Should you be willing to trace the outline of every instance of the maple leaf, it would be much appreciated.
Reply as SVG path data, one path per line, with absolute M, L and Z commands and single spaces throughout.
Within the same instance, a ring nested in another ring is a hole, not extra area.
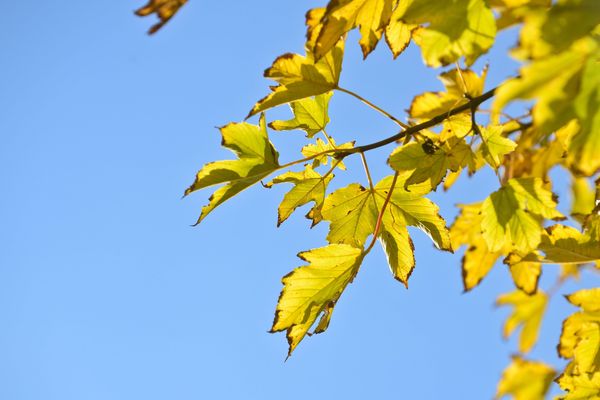
M 503 156 L 513 151 L 517 147 L 516 143 L 502 135 L 503 128 L 499 126 L 489 126 L 481 130 L 482 143 L 481 148 L 484 158 L 493 169 L 497 170 L 502 163 L 503 159 Z
M 527 257 L 520 257 L 515 253 L 511 253 L 503 260 L 504 264 L 508 265 L 513 280 L 517 288 L 530 295 L 535 293 L 537 291 L 539 279 L 541 275 L 541 263 L 536 260 L 528 260 Z
M 406 48 L 409 44 L 412 36 L 412 31 L 419 25 L 405 23 L 402 19 L 407 7 L 410 3 L 405 1 L 399 1 L 391 16 L 388 24 L 385 29 L 385 39 L 394 57 L 397 58 Z
M 289 345 L 288 358 L 299 343 L 303 339 L 317 319 L 321 314 L 321 320 L 318 325 L 315 333 L 319 333 L 326 329 L 334 306 L 344 290 L 357 273 L 364 256 L 361 250 L 345 244 L 330 244 L 330 245 L 298 254 L 297 256 L 310 264 L 295 269 L 281 280 L 284 286 L 280 295 L 271 332 L 286 331 Z
M 279 168 L 278 153 L 268 139 L 265 118 L 262 114 L 259 126 L 246 123 L 232 123 L 220 128 L 222 139 L 222 145 L 238 156 L 238 160 L 228 160 L 218 161 L 206 164 L 197 174 L 194 182 L 185 192 L 185 196 L 195 191 L 219 184 L 225 185 L 218 189 L 210 197 L 208 205 L 204 206 L 196 224 L 200 223 L 204 218 L 218 206 L 241 191 L 258 182 Z
M 548 299 L 546 295 L 540 291 L 533 295 L 528 295 L 518 289 L 516 291 L 499 296 L 496 302 L 497 306 L 509 305 L 513 307 L 513 311 L 506 321 L 503 328 L 503 335 L 505 339 L 512 335 L 517 327 L 522 326 L 519 341 L 519 351 L 523 353 L 528 353 L 537 341 L 540 325 L 547 305 Z
M 431 189 L 435 189 L 444 178 L 449 170 L 455 172 L 467 165 L 472 157 L 472 153 L 471 149 L 464 140 L 455 137 L 444 142 L 436 141 L 429 139 L 422 143 L 413 142 L 399 147 L 394 150 L 388 160 L 389 165 L 394 169 L 398 171 L 411 171 L 410 177 L 404 183 L 406 188 L 411 185 L 427 181 L 429 182 Z
M 600 261 L 600 242 L 584 234 L 573 228 L 562 225 L 555 225 L 546 229 L 546 233 L 543 237 L 543 239 L 538 248 L 545 253 L 544 262 L 557 263 L 586 263 Z
M 541 241 L 542 229 L 539 218 L 556 219 L 564 219 L 561 213 L 556 210 L 556 203 L 551 192 L 544 188 L 542 180 L 538 178 L 512 178 L 497 191 L 493 193 L 483 202 L 481 211 L 482 215 L 482 228 L 483 236 L 491 251 L 498 251 L 508 245 L 519 251 L 526 253 L 536 248 Z
M 329 137 L 327 143 L 318 137 L 315 143 L 306 145 L 302 148 L 301 153 L 307 158 L 312 158 L 313 164 L 313 168 L 317 168 L 321 165 L 327 165 L 329 158 L 333 156 L 324 152 L 336 149 L 340 150 L 345 149 L 349 149 L 354 146 L 354 142 L 350 142 L 338 145 L 333 138 Z M 342 170 L 346 169 L 345 165 L 342 161 L 336 160 L 337 164 L 336 167 Z
M 331 0 L 319 21 L 320 30 L 312 49 L 317 60 L 323 57 L 334 47 L 342 35 L 358 26 L 361 34 L 360 44 L 364 59 L 375 48 L 392 14 L 394 0 Z
M 544 363 L 524 359 L 518 356 L 513 356 L 511 364 L 503 371 L 501 379 L 498 384 L 497 391 L 495 398 L 499 399 L 510 394 L 514 400 L 543 400 L 550 387 L 556 372 L 549 366 Z
M 304 130 L 310 139 L 319 132 L 324 130 L 329 121 L 328 110 L 329 100 L 334 92 L 327 92 L 327 93 L 311 98 L 304 99 L 289 103 L 295 118 L 285 121 L 276 120 L 269 123 L 269 127 L 278 131 L 299 129 Z
M 465 104 L 469 101 L 467 97 L 478 97 L 483 93 L 485 80 L 487 75 L 487 68 L 485 68 L 480 75 L 469 69 L 453 69 L 439 75 L 439 79 L 443 84 L 446 90 L 445 92 L 426 92 L 419 95 L 414 98 L 408 111 L 412 119 L 419 120 L 425 120 L 430 119 Z M 467 120 L 469 128 L 471 124 L 470 116 Z
M 246 118 L 250 117 L 258 113 L 279 105 L 326 93 L 337 88 L 341 72 L 344 47 L 344 40 L 339 40 L 334 48 L 324 57 L 316 61 L 309 51 L 306 56 L 289 53 L 282 55 L 275 60 L 270 68 L 265 69 L 264 76 L 277 82 L 279 86 L 274 86 L 271 93 L 256 103 Z
M 156 13 L 160 20 L 161 21 L 154 25 L 149 29 L 148 34 L 154 34 L 166 24 L 179 10 L 189 0 L 149 0 L 149 2 L 144 6 L 134 12 L 139 16 L 144 17 Z
M 502 255 L 502 251 L 490 252 L 481 232 L 481 203 L 473 203 L 475 204 L 457 205 L 461 210 L 450 229 L 450 235 L 453 249 L 457 249 L 462 245 L 468 246 L 462 259 L 462 278 L 464 290 L 469 291 L 479 284 L 492 268 L 498 259 Z
M 428 0 L 412 0 L 401 18 L 407 23 L 414 24 L 428 24 L 413 30 L 412 35 L 413 39 L 421 48 L 424 61 L 427 65 L 434 67 L 444 66 L 457 61 L 460 57 L 464 56 L 468 65 L 473 64 L 477 58 L 492 46 L 496 33 L 496 28 L 494 15 L 483 0 L 454 0 L 443 2 L 432 2 Z
M 322 220 L 321 211 L 325 196 L 326 188 L 333 177 L 332 173 L 324 176 L 314 171 L 309 164 L 304 171 L 298 172 L 288 172 L 276 177 L 270 182 L 265 185 L 270 188 L 273 184 L 288 183 L 293 183 L 294 187 L 285 195 L 278 209 L 278 219 L 277 226 L 281 225 L 293 212 L 296 208 L 313 201 L 314 205 L 306 216 L 313 221 L 313 226 Z

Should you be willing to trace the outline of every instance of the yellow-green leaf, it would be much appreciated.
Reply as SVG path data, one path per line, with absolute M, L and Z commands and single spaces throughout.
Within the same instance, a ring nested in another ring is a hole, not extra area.
M 409 177 L 404 183 L 406 189 L 411 185 L 428 181 L 431 189 L 435 189 L 444 178 L 449 170 L 455 172 L 468 164 L 472 154 L 471 148 L 467 145 L 463 139 L 454 137 L 444 142 L 434 141 L 430 139 L 423 143 L 412 142 L 405 145 L 400 146 L 393 151 L 389 158 L 388 162 L 391 167 L 398 171 L 412 171 Z
M 595 194 L 587 179 L 582 177 L 573 177 L 571 188 L 572 198 L 571 213 L 579 222 L 583 222 L 584 218 L 593 211 L 595 204 Z
M 154 25 L 149 29 L 148 34 L 154 34 L 172 18 L 187 1 L 188 0 L 149 0 L 147 4 L 135 11 L 137 15 L 143 17 L 156 13 L 160 21 Z
M 326 93 L 337 88 L 341 71 L 344 47 L 344 43 L 341 39 L 336 46 L 324 57 L 315 62 L 313 55 L 309 52 L 306 56 L 288 53 L 276 58 L 271 67 L 264 71 L 264 76 L 277 82 L 278 86 L 273 87 L 271 93 L 257 102 L 249 113 L 247 118 L 260 112 L 279 105 Z
M 539 247 L 545 253 L 544 262 L 555 263 L 586 263 L 600 261 L 600 242 L 593 239 L 574 228 L 561 225 L 555 225 L 548 228 Z
M 308 158 L 312 157 L 313 163 L 313 168 L 317 168 L 321 165 L 327 165 L 328 159 L 332 157 L 332 153 L 325 153 L 331 150 L 338 149 L 349 149 L 354 146 L 354 142 L 349 142 L 339 145 L 338 146 L 333 138 L 329 137 L 327 143 L 318 137 L 314 144 L 309 144 L 303 147 L 301 151 L 304 157 Z M 346 169 L 344 163 L 340 161 L 335 161 L 337 164 L 337 168 L 344 170 Z
M 376 46 L 391 16 L 393 7 L 393 0 L 331 0 L 328 5 L 325 12 L 320 21 L 321 27 L 313 49 L 316 59 L 319 59 L 327 54 L 335 45 L 342 35 L 358 26 L 362 37 L 359 41 L 363 54 L 365 58 Z
M 564 218 L 561 213 L 556 210 L 556 202 L 551 192 L 544 188 L 542 179 L 536 178 L 517 178 L 510 180 L 497 191 L 491 194 L 482 204 L 482 230 L 483 236 L 491 251 L 498 251 L 506 246 L 510 246 L 523 253 L 527 253 L 537 247 L 541 240 L 542 233 L 541 218 L 556 219 Z
M 528 295 L 518 289 L 516 291 L 499 296 L 496 302 L 498 306 L 508 305 L 513 307 L 512 313 L 505 322 L 503 329 L 503 337 L 508 338 L 520 325 L 522 328 L 519 340 L 519 351 L 523 353 L 528 353 L 537 341 L 540 327 L 547 303 L 548 297 L 540 291 L 533 295 Z
M 518 356 L 512 356 L 512 362 L 503 372 L 497 388 L 496 399 L 500 399 L 506 396 L 511 396 L 515 400 L 543 400 L 550 387 L 556 372 L 549 366 L 541 362 L 526 360 Z
M 293 183 L 294 187 L 285 195 L 278 209 L 278 226 L 282 224 L 293 212 L 297 208 L 310 202 L 314 202 L 314 205 L 307 215 L 307 218 L 312 219 L 312 225 L 314 226 L 322 220 L 321 211 L 325 196 L 327 186 L 333 177 L 331 173 L 326 176 L 324 176 L 314 171 L 309 164 L 304 171 L 298 172 L 287 172 L 275 178 L 265 186 L 267 187 L 284 182 Z
M 195 191 L 215 185 L 224 184 L 221 188 L 217 189 L 209 199 L 209 204 L 203 207 L 197 223 L 201 222 L 208 214 L 225 201 L 264 178 L 279 168 L 278 154 L 268 138 L 264 116 L 261 116 L 259 127 L 248 123 L 232 123 L 220 128 L 222 139 L 222 145 L 238 155 L 238 160 L 230 160 L 218 161 L 206 164 L 197 174 L 194 182 L 185 192 L 186 196 Z
M 447 65 L 456 61 L 464 56 L 467 64 L 471 65 L 482 54 L 488 51 L 494 42 L 496 31 L 494 15 L 483 0 L 455 0 L 432 2 L 428 0 L 412 0 L 403 16 L 403 20 L 407 23 L 416 24 L 428 24 L 427 26 L 418 28 L 413 31 L 413 39 L 421 48 L 424 61 L 428 66 L 437 67 Z
M 297 268 L 282 279 L 284 287 L 280 295 L 271 332 L 286 331 L 289 345 L 288 358 L 321 314 L 321 319 L 315 332 L 319 333 L 326 329 L 334 306 L 344 290 L 357 273 L 363 258 L 361 250 L 351 246 L 342 244 L 330 244 L 330 245 L 301 253 L 298 256 L 309 264 Z
M 513 151 L 517 147 L 516 143 L 502 135 L 503 129 L 501 126 L 491 126 L 487 127 L 481 128 L 482 145 L 481 146 L 483 156 L 490 166 L 497 170 L 502 163 L 504 155 L 505 155 Z
M 342 243 L 349 244 L 355 247 L 362 248 L 366 239 L 374 230 L 378 214 L 378 210 L 374 200 L 373 192 L 356 183 L 354 183 L 346 187 L 337 190 L 326 198 L 322 210 L 323 219 L 330 221 L 330 228 L 326 239 L 331 243 Z
M 600 398 L 600 372 L 595 372 L 593 373 L 586 373 L 579 375 L 564 374 L 559 377 L 557 381 L 562 389 L 569 393 L 559 398 L 562 400 L 587 400 Z
M 445 221 L 439 214 L 439 207 L 430 200 L 424 197 L 430 190 L 429 184 L 424 183 L 410 186 L 410 191 L 405 189 L 405 183 L 409 176 L 408 174 L 399 174 L 396 183 L 386 210 L 391 213 L 392 220 L 385 219 L 389 216 L 384 214 L 383 224 L 385 229 L 390 229 L 391 223 L 403 226 L 413 226 L 418 228 L 429 236 L 437 248 L 453 252 L 448 229 Z M 390 189 L 393 178 L 391 175 L 379 181 L 375 186 L 375 199 L 380 209 Z
M 269 127 L 277 131 L 299 129 L 304 130 L 309 138 L 313 136 L 324 129 L 329 122 L 328 109 L 329 101 L 333 93 L 331 92 L 316 96 L 313 98 L 308 98 L 289 103 L 295 118 L 285 121 L 278 120 L 270 122 Z

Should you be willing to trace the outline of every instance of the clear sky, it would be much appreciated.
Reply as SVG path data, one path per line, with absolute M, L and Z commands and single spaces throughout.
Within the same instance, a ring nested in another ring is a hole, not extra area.
M 515 341 L 503 342 L 499 334 L 508 310 L 492 308 L 495 295 L 513 288 L 505 267 L 499 264 L 478 289 L 462 295 L 460 255 L 437 252 L 424 234 L 414 230 L 417 264 L 408 290 L 392 279 L 379 246 L 367 258 L 359 275 L 340 300 L 327 333 L 306 339 L 285 364 L 287 345 L 284 334 L 268 334 L 283 275 L 301 264 L 295 253 L 325 244 L 326 224 L 310 230 L 302 209 L 277 230 L 276 209 L 287 187 L 250 189 L 212 213 L 201 226 L 191 228 L 210 192 L 200 192 L 182 200 L 181 195 L 204 162 L 231 157 L 219 147 L 218 126 L 242 120 L 254 102 L 269 91 L 261 72 L 281 53 L 303 51 L 304 11 L 325 1 L 192 1 L 154 38 L 144 33 L 154 21 L 135 17 L 132 12 L 145 1 L 6 1 L 0 19 L 0 185 L 0 400 L 300 399 L 311 398 L 364 399 L 488 399 L 516 347 Z M 355 32 L 349 38 L 341 83 L 403 118 L 413 96 L 425 90 L 440 89 L 433 70 L 426 71 L 414 44 L 395 62 L 383 42 L 365 63 L 361 61 Z M 362 144 L 391 135 L 396 126 L 340 92 L 332 97 L 330 131 L 339 141 L 353 139 Z M 498 184 L 491 174 L 483 173 L 470 180 L 461 180 L 451 192 L 432 195 L 450 224 L 455 214 L 454 203 L 480 200 Z M 554 355 L 562 318 L 574 310 L 556 296 L 542 328 L 541 340 L 531 355 L 563 366 Z M 500 34 L 497 46 L 476 65 L 477 71 L 491 59 L 489 88 L 517 70 L 504 51 L 515 42 L 514 32 Z M 299 131 L 271 134 L 284 162 L 292 160 L 304 139 Z M 383 162 L 391 147 L 368 155 L 377 178 L 390 174 Z M 339 185 L 364 178 L 359 162 L 350 159 L 348 173 L 339 175 Z M 557 266 L 545 268 L 541 287 L 552 285 Z M 290 116 L 287 107 L 267 114 L 270 119 Z M 567 209 L 568 193 L 559 188 L 563 210 Z

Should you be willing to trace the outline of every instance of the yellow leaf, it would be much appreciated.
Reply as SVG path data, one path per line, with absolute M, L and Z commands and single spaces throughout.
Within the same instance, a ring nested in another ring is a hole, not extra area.
M 481 129 L 482 144 L 481 148 L 485 159 L 491 167 L 497 170 L 502 163 L 504 155 L 512 152 L 517 147 L 516 143 L 502 135 L 503 128 L 499 126 L 489 126 Z
M 284 286 L 280 295 L 271 332 L 287 331 L 289 347 L 288 358 L 321 314 L 322 322 L 318 323 L 316 333 L 322 332 L 328 325 L 333 308 L 344 290 L 357 273 L 363 258 L 363 254 L 360 249 L 342 244 L 330 244 L 330 245 L 301 253 L 297 256 L 310 264 L 295 269 L 281 280 Z
M 388 45 L 393 54 L 394 58 L 398 57 L 410 43 L 412 30 L 416 28 L 419 25 L 408 24 L 401 20 L 409 2 L 401 1 L 394 10 L 392 14 L 388 25 L 385 30 L 385 38 Z
M 305 131 L 308 137 L 311 138 L 316 134 L 324 129 L 329 122 L 328 109 L 329 101 L 333 93 L 332 91 L 312 98 L 308 98 L 289 103 L 295 118 L 285 121 L 276 120 L 270 123 L 269 127 L 277 131 L 301 129 Z
M 587 312 L 600 312 L 600 288 L 595 288 L 593 289 L 586 289 L 582 290 L 570 295 L 566 298 L 574 305 L 581 308 Z
M 455 69 L 442 73 L 439 77 L 446 90 L 445 92 L 426 92 L 415 97 L 412 102 L 409 111 L 411 118 L 418 120 L 425 120 L 430 119 L 465 104 L 469 101 L 467 97 L 475 97 L 479 96 L 483 93 L 484 85 L 487 74 L 487 67 L 482 72 L 480 76 L 473 71 L 468 69 Z M 470 128 L 471 122 L 469 116 L 466 120 Z
M 523 353 L 528 353 L 537 341 L 540 327 L 547 303 L 548 297 L 540 291 L 533 295 L 528 295 L 518 289 L 517 291 L 501 295 L 497 299 L 496 304 L 500 306 L 505 305 L 509 305 L 513 307 L 513 311 L 506 321 L 503 328 L 503 335 L 506 339 L 514 332 L 517 327 L 522 326 L 519 341 L 519 351 Z
M 313 49 L 316 59 L 319 59 L 328 53 L 345 33 L 359 26 L 361 37 L 359 43 L 363 53 L 364 59 L 375 48 L 392 14 L 393 0 L 331 0 L 328 5 L 325 12 L 320 21 L 321 27 Z
M 156 13 L 160 20 L 161 21 L 149 28 L 148 34 L 154 34 L 172 18 L 187 1 L 188 0 L 150 0 L 147 4 L 136 11 L 137 16 L 147 16 Z
M 258 182 L 279 168 L 278 153 L 268 139 L 264 114 L 260 119 L 260 125 L 258 126 L 247 123 L 232 123 L 220 128 L 223 146 L 229 149 L 238 156 L 238 160 L 230 160 L 218 161 L 206 164 L 197 174 L 194 182 L 185 192 L 185 196 L 197 190 L 220 184 L 226 184 L 215 191 L 209 200 L 209 204 L 202 208 L 201 214 L 196 223 L 199 223 L 213 210 L 222 203 L 248 187 Z
M 492 268 L 502 253 L 501 251 L 493 252 L 489 251 L 486 243 L 481 234 L 481 203 L 476 203 L 465 205 L 457 205 L 461 210 L 454 222 L 450 230 L 450 234 L 453 248 L 456 249 L 462 245 L 467 245 L 468 247 L 462 259 L 462 277 L 464 290 L 469 291 L 479 284 Z
M 600 398 L 600 372 L 595 372 L 595 373 L 576 375 L 564 374 L 559 377 L 557 381 L 562 389 L 569 392 L 569 393 L 559 398 L 562 400 L 588 400 Z
M 497 191 L 491 194 L 482 204 L 482 226 L 483 236 L 491 251 L 498 251 L 507 246 L 511 246 L 517 250 L 526 253 L 536 248 L 541 241 L 542 231 L 540 218 L 557 219 L 565 218 L 556 209 L 556 203 L 551 192 L 544 188 L 542 180 L 538 178 L 520 178 L 518 179 L 511 179 Z
M 571 187 L 572 198 L 571 213 L 579 222 L 583 222 L 583 219 L 593 211 L 595 204 L 595 194 L 588 181 L 586 178 L 578 177 L 573 177 Z
M 279 105 L 326 93 L 337 88 L 341 71 L 344 47 L 344 43 L 342 39 L 326 56 L 315 62 L 313 55 L 309 52 L 306 57 L 296 54 L 287 53 L 277 58 L 269 69 L 264 71 L 264 76 L 277 82 L 278 86 L 273 87 L 271 93 L 257 102 L 249 113 L 247 118 L 260 112 Z
M 444 2 L 432 2 L 428 0 L 412 0 L 403 16 L 404 22 L 412 24 L 428 24 L 427 27 L 421 27 L 413 30 L 413 39 L 421 48 L 424 61 L 427 65 L 434 67 L 444 66 L 457 61 L 460 57 L 464 56 L 468 65 L 473 64 L 477 58 L 492 46 L 496 33 L 496 28 L 494 16 L 483 0 L 452 0 Z
M 278 226 L 282 224 L 293 212 L 297 208 L 310 202 L 314 202 L 314 205 L 306 217 L 313 220 L 312 227 L 322 220 L 321 211 L 325 196 L 327 186 L 333 177 L 332 173 L 325 176 L 315 172 L 309 164 L 303 172 L 287 172 L 275 178 L 265 186 L 270 187 L 274 184 L 285 183 L 283 182 L 293 183 L 294 187 L 285 195 L 278 209 Z
M 517 288 L 530 295 L 535 293 L 537 291 L 539 279 L 541 274 L 541 262 L 532 261 L 519 257 L 516 253 L 512 253 L 503 260 L 504 264 L 508 265 L 513 280 Z
M 527 360 L 517 356 L 513 356 L 511 364 L 503 371 L 501 379 L 498 384 L 497 391 L 495 398 L 499 399 L 510 394 L 514 400 L 543 400 L 550 387 L 556 372 L 549 366 L 543 363 Z

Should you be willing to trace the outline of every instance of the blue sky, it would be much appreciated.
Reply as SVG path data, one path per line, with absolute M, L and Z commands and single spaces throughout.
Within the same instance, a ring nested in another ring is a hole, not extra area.
M 181 195 L 203 163 L 231 156 L 219 147 L 218 126 L 243 119 L 254 102 L 267 93 L 268 83 L 261 74 L 276 56 L 289 51 L 302 52 L 305 10 L 324 2 L 239 1 L 217 2 L 193 0 L 154 38 L 144 34 L 153 21 L 134 17 L 132 12 L 145 1 L 101 2 L 22 0 L 5 4 L 0 19 L 1 80 L 0 101 L 0 182 L 3 188 L 0 206 L 0 400 L 250 399 L 359 398 L 478 399 L 492 398 L 499 375 L 516 349 L 516 341 L 502 342 L 501 325 L 509 310 L 494 310 L 495 295 L 513 289 L 506 269 L 500 264 L 474 292 L 462 294 L 459 263 L 462 255 L 437 252 L 425 235 L 414 230 L 417 264 L 408 291 L 391 277 L 382 251 L 378 248 L 368 256 L 359 275 L 340 300 L 328 332 L 305 340 L 285 364 L 287 344 L 283 334 L 268 334 L 283 275 L 301 264 L 295 253 L 325 244 L 326 224 L 310 230 L 301 210 L 277 230 L 276 208 L 287 187 L 249 189 L 210 215 L 201 226 L 191 228 L 210 193 L 197 193 L 182 201 Z M 414 44 L 395 62 L 383 44 L 363 63 L 354 32 L 350 35 L 341 83 L 399 116 L 418 92 L 440 88 L 433 70 L 425 70 Z M 353 139 L 365 143 L 391 135 L 395 125 L 339 92 L 332 97 L 330 131 L 339 141 Z M 454 203 L 480 200 L 498 184 L 491 174 L 483 173 L 470 180 L 461 180 L 451 192 L 432 194 L 449 223 L 455 217 Z M 543 324 L 541 339 L 531 356 L 562 365 L 554 355 L 562 318 L 573 310 L 558 296 Z M 515 42 L 514 32 L 500 35 L 497 46 L 476 65 L 477 71 L 491 59 L 489 88 L 515 72 L 516 65 L 505 57 L 505 50 Z M 304 139 L 299 131 L 272 134 L 284 162 L 294 159 Z M 383 161 L 390 147 L 368 155 L 375 177 L 390 174 Z M 338 175 L 340 185 L 364 178 L 358 160 L 348 160 L 349 173 Z M 541 286 L 552 285 L 557 266 L 545 268 Z M 289 116 L 287 107 L 268 113 L 269 120 Z M 559 187 L 563 210 L 567 210 L 568 192 Z

